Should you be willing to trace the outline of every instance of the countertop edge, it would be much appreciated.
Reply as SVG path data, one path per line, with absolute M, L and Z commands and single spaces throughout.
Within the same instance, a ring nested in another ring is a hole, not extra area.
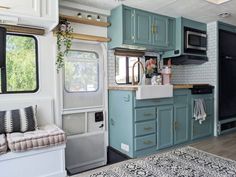
M 126 85 L 121 85 L 119 86 L 108 86 L 108 90 L 117 90 L 130 91 L 134 91 L 138 90 L 138 86 Z M 193 85 L 191 84 L 175 84 L 177 85 L 173 85 L 173 89 L 189 89 L 193 88 Z

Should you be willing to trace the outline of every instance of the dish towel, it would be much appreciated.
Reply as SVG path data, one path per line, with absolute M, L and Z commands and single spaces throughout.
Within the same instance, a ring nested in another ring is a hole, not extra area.
M 200 124 L 202 124 L 202 122 L 206 120 L 207 115 L 206 114 L 206 107 L 204 99 L 195 99 L 194 102 L 194 116 L 195 120 L 199 121 Z

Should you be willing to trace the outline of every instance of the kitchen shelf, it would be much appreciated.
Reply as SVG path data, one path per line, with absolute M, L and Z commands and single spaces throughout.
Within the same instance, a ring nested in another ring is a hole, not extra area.
M 105 42 L 109 42 L 112 40 L 109 38 L 99 36 L 91 35 L 83 34 L 75 33 L 70 34 L 72 35 L 73 39 L 83 40 L 88 41 Z M 54 36 L 56 36 L 56 31 L 54 31 Z
M 73 38 L 76 39 L 89 41 L 104 42 L 109 42 L 112 40 L 109 38 L 98 36 L 83 34 L 76 33 L 72 33 Z
M 80 18 L 76 16 L 69 16 L 60 14 L 60 17 L 63 18 L 67 19 L 68 21 L 78 23 L 90 25 L 102 27 L 107 27 L 111 25 L 111 23 L 107 22 L 96 21 L 96 20 L 91 19 L 91 20 L 83 18 Z

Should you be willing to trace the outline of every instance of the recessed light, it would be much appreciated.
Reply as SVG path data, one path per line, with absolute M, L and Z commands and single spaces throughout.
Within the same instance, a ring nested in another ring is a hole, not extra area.
M 225 12 L 226 13 L 222 13 L 218 15 L 218 16 L 222 18 L 226 18 L 231 16 L 231 13 Z
M 205 0 L 211 3 L 213 3 L 219 5 L 225 3 L 229 1 L 232 1 L 230 0 Z

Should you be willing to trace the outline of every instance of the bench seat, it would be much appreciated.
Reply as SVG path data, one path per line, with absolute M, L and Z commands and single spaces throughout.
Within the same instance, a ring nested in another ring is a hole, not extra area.
M 30 150 L 35 149 L 39 149 L 54 146 L 61 145 L 66 143 L 65 133 L 61 129 L 54 125 L 48 125 L 46 126 L 40 127 L 39 129 L 35 131 L 31 131 L 23 133 L 18 132 L 16 133 L 11 133 L 7 134 L 7 140 L 9 149 L 13 152 L 21 152 Z

